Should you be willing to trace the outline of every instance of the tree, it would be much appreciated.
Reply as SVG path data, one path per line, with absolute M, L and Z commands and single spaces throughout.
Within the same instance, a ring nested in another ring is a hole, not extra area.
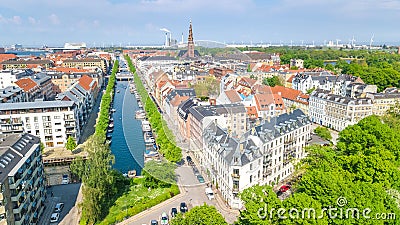
M 218 212 L 214 206 L 210 206 L 205 204 L 201 206 L 197 206 L 191 209 L 185 214 L 184 215 L 178 214 L 177 217 L 173 218 L 171 221 L 171 225 L 227 225 L 227 223 L 224 219 L 222 215 Z
M 75 139 L 71 136 L 69 136 L 67 140 L 66 146 L 65 146 L 67 150 L 70 150 L 71 151 L 75 149 L 77 145 Z
M 280 80 L 278 76 L 274 76 L 270 78 L 264 78 L 262 83 L 265 85 L 267 85 L 273 87 L 278 85 L 279 86 L 283 86 L 281 81 Z
M 325 127 L 320 126 L 316 128 L 315 127 L 314 131 L 318 136 L 328 141 L 331 141 L 332 139 L 332 137 L 330 131 Z
M 40 142 L 40 149 L 43 154 L 43 152 L 45 148 L 45 144 L 44 146 L 43 142 Z
M 115 183 L 115 174 L 113 171 L 112 166 L 114 163 L 114 156 L 112 155 L 108 145 L 104 144 L 104 140 L 101 136 L 93 135 L 84 143 L 83 149 L 88 153 L 87 159 L 83 161 L 82 157 L 79 157 L 72 162 L 71 166 L 71 171 L 81 179 L 83 183 L 82 193 L 84 197 L 81 205 L 85 218 L 89 224 L 93 224 L 99 221 L 107 215 L 110 204 L 113 204 L 109 201 L 114 197 L 117 192 L 117 189 Z

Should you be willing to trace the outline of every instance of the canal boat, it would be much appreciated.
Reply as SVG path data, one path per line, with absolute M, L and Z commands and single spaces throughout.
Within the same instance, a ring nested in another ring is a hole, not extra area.
M 146 150 L 144 154 L 145 159 L 146 158 L 150 158 L 153 157 L 158 156 L 158 152 L 157 151 L 147 150 Z
M 106 139 L 109 140 L 111 140 L 112 136 L 112 134 L 111 133 L 107 133 L 106 135 Z
M 117 90 L 117 93 L 120 93 L 120 90 Z
M 142 128 L 143 132 L 150 132 L 151 130 L 150 124 L 149 121 L 143 120 L 142 123 Z
M 144 110 L 138 110 L 137 112 L 136 110 L 135 117 L 137 119 L 142 119 L 146 118 L 146 115 Z
M 109 128 L 107 131 L 108 133 L 112 133 L 113 132 L 113 128 Z
M 112 122 L 109 124 L 109 128 L 113 128 L 114 127 L 114 123 Z
M 139 100 L 138 102 L 138 106 L 139 108 L 143 108 L 143 106 L 141 102 Z
M 136 170 L 129 170 L 127 174 L 128 178 L 135 178 L 137 173 L 136 174 Z
M 155 141 L 153 137 L 148 135 L 147 134 L 146 132 L 144 135 L 144 140 L 147 145 L 147 143 L 150 144 L 152 146 Z
M 111 109 L 111 112 L 114 112 L 112 113 L 116 112 L 116 109 L 112 108 L 114 109 Z

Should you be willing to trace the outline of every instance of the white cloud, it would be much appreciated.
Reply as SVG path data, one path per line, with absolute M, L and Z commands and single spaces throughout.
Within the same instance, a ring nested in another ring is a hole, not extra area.
M 28 22 L 33 25 L 35 25 L 37 23 L 36 19 L 32 17 L 28 17 Z
M 60 24 L 60 21 L 57 15 L 53 14 L 52 13 L 49 17 L 50 22 L 54 25 Z

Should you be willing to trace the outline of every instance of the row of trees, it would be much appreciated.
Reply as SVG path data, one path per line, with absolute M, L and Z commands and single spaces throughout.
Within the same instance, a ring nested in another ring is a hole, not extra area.
M 111 76 L 108 82 L 106 90 L 102 97 L 100 113 L 96 128 L 95 134 L 87 139 L 82 148 L 88 153 L 86 161 L 81 157 L 79 157 L 73 161 L 70 167 L 72 173 L 76 174 L 82 181 L 82 189 L 83 199 L 81 205 L 82 211 L 81 224 L 94 224 L 100 221 L 108 214 L 108 210 L 114 202 L 126 185 L 129 185 L 129 181 L 123 177 L 121 173 L 113 169 L 112 166 L 114 163 L 114 157 L 111 152 L 109 145 L 105 144 L 105 134 L 108 126 L 109 118 L 109 111 L 114 89 L 115 79 L 115 75 L 118 70 L 118 61 L 115 61 Z
M 105 139 L 107 130 L 109 123 L 110 108 L 113 100 L 115 81 L 116 83 L 116 73 L 118 72 L 119 66 L 119 61 L 115 60 L 112 70 L 111 76 L 109 78 L 105 92 L 102 97 L 101 102 L 99 115 L 98 120 L 96 125 L 95 134 L 100 136 Z
M 400 173 L 399 169 L 400 159 L 400 133 L 391 127 L 392 124 L 398 124 L 398 119 L 390 118 L 391 124 L 382 122 L 382 118 L 371 116 L 361 120 L 358 124 L 348 127 L 340 133 L 337 147 L 329 147 L 313 146 L 308 148 L 309 156 L 302 162 L 300 170 L 306 171 L 293 187 L 294 193 L 288 198 L 282 201 L 277 196 L 270 186 L 254 186 L 241 193 L 241 198 L 245 203 L 246 210 L 242 211 L 239 219 L 238 224 L 397 224 L 398 220 L 393 219 L 393 215 L 400 215 Z M 374 220 L 376 215 L 385 215 L 386 219 Z M 328 215 L 327 209 L 333 208 L 339 209 Z M 368 215 L 363 215 L 366 209 Z M 283 208 L 278 214 L 276 211 Z M 306 215 L 302 214 L 306 209 Z M 312 211 L 310 216 L 308 211 Z M 324 215 L 317 219 L 320 215 Z
M 180 148 L 176 146 L 173 134 L 162 117 L 155 102 L 151 99 L 139 77 L 136 72 L 136 70 L 129 56 L 125 54 L 125 59 L 126 59 L 131 72 L 134 74 L 134 80 L 136 88 L 143 102 L 146 113 L 153 129 L 156 133 L 156 143 L 158 144 L 160 153 L 162 153 L 167 160 L 171 162 L 179 162 L 182 158 L 182 153 Z

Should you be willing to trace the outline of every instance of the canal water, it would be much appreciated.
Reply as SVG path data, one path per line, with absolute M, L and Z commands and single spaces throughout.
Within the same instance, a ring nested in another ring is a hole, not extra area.
M 145 150 L 145 145 L 141 125 L 141 121 L 135 119 L 135 113 L 139 108 L 134 94 L 131 94 L 129 90 L 129 85 L 128 81 L 118 81 L 116 84 L 113 107 L 117 111 L 113 113 L 114 125 L 114 130 L 112 134 L 111 150 L 115 157 L 115 161 L 114 168 L 125 174 L 130 170 L 136 170 L 138 176 L 141 174 L 141 169 L 144 165 L 144 159 L 143 155 Z

